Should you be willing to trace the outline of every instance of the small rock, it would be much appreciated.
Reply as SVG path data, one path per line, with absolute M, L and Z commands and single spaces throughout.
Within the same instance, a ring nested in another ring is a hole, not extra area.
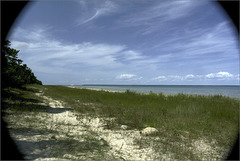
M 126 130 L 128 129 L 128 126 L 126 125 L 121 125 L 121 129 Z
M 154 135 L 158 133 L 159 132 L 156 128 L 148 127 L 142 130 L 142 132 L 143 135 Z
M 99 136 L 95 137 L 95 138 L 100 141 L 101 140 L 103 139 Z

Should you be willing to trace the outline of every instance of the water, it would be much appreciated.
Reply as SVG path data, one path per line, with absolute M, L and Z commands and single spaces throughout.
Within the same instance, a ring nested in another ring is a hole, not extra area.
M 158 93 L 162 92 L 164 94 L 176 94 L 180 93 L 187 94 L 208 95 L 221 95 L 240 99 L 240 87 L 238 86 L 233 86 L 227 85 L 223 86 L 213 85 L 84 85 L 80 86 L 76 86 L 76 87 L 87 88 L 101 89 L 105 90 L 118 91 L 124 91 L 129 90 L 142 93 L 148 93 L 151 91 L 154 93 Z

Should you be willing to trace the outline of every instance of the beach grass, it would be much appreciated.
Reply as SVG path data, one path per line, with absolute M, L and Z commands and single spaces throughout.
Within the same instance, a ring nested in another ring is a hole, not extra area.
M 155 93 L 145 94 L 138 93 L 128 90 L 124 93 L 120 92 L 99 91 L 86 89 L 72 88 L 61 86 L 45 86 L 47 89 L 46 93 L 51 97 L 62 100 L 67 103 L 67 105 L 79 112 L 84 112 L 112 117 L 116 118 L 117 124 L 125 124 L 132 128 L 141 129 L 148 126 L 157 128 L 160 132 L 160 135 L 173 136 L 168 139 L 175 141 L 180 133 L 183 131 L 189 132 L 189 138 L 197 138 L 203 136 L 208 139 L 216 139 L 219 146 L 226 146 L 232 145 L 238 133 L 239 111 L 239 100 L 219 95 L 208 96 L 200 95 L 187 95 L 183 94 L 171 95 L 163 95 L 162 93 L 156 94 Z M 91 103 L 93 106 L 91 109 Z M 161 131 L 167 131 L 167 133 Z
M 204 138 L 210 142 L 214 142 L 220 152 L 229 151 L 237 136 L 239 129 L 239 106 L 240 100 L 219 95 L 210 96 L 196 95 L 187 95 L 183 94 L 171 95 L 165 95 L 161 93 L 157 94 L 151 92 L 147 94 L 138 93 L 128 90 L 124 92 L 114 92 L 99 90 L 100 91 L 78 88 L 71 88 L 64 86 L 51 86 L 29 85 L 22 98 L 32 101 L 37 101 L 41 102 L 41 100 L 32 94 L 35 91 L 43 91 L 48 96 L 54 99 L 60 100 L 64 102 L 66 107 L 71 107 L 78 115 L 85 114 L 96 116 L 115 118 L 111 125 L 112 129 L 116 125 L 127 125 L 132 129 L 136 129 L 141 130 L 146 127 L 150 126 L 159 130 L 157 136 L 163 138 L 158 141 L 155 141 L 152 146 L 154 146 L 157 152 L 159 148 L 163 152 L 173 151 L 176 159 L 181 159 L 185 158 L 190 159 L 201 159 L 203 158 L 198 158 L 188 149 L 183 148 L 182 145 L 190 145 L 190 141 L 199 138 Z M 149 144 L 149 140 L 136 140 L 136 144 L 139 144 L 140 146 Z M 27 109 L 20 106 L 23 110 L 33 110 L 34 108 Z M 15 90 L 16 95 L 22 92 L 21 91 Z M 11 102 L 11 97 L 5 101 L 7 102 Z M 41 111 L 45 109 L 37 109 Z M 162 147 L 158 148 L 160 144 Z M 15 101 L 20 101 L 16 99 Z M 19 108 L 15 110 L 20 110 Z

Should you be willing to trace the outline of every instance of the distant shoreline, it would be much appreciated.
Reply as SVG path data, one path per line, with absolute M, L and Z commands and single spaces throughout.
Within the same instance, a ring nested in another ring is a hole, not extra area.
M 120 91 L 108 90 L 104 89 L 92 88 L 83 88 L 75 86 L 65 86 L 71 88 L 84 89 L 93 90 L 97 91 L 101 91 L 114 92 L 122 93 L 125 91 Z
M 240 87 L 240 85 L 133 85 L 135 84 L 131 85 L 116 84 L 85 84 L 81 85 L 66 85 L 69 86 L 214 86 L 218 87 L 216 86 L 222 86 L 220 87 L 225 86 L 229 87 L 231 86 L 236 87 Z
M 139 93 L 146 94 L 150 93 L 154 93 L 158 94 L 161 93 L 165 95 L 175 95 L 179 94 L 192 95 L 206 95 L 204 96 L 213 95 L 220 95 L 228 97 L 240 99 L 240 88 L 239 86 L 229 85 L 70 85 L 66 87 L 78 88 L 94 90 L 100 91 L 117 92 L 124 92 L 128 90 Z

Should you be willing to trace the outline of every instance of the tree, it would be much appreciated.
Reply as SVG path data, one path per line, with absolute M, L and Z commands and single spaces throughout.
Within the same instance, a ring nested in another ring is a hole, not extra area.
M 20 87 L 26 84 L 42 84 L 42 82 L 38 80 L 37 79 L 33 72 L 32 72 L 30 68 L 28 68 L 26 64 L 21 65 L 23 61 L 20 59 L 18 59 L 18 56 L 19 50 L 18 50 L 11 48 L 10 49 L 11 42 L 7 40 L 6 40 L 3 45 L 1 50 L 2 68 L 1 67 L 2 73 L 2 87 Z

